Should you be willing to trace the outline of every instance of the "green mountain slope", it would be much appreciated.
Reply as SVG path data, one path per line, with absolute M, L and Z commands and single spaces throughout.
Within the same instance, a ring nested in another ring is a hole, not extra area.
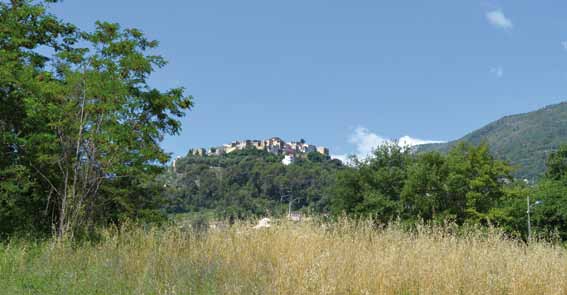
M 498 158 L 509 162 L 517 168 L 514 176 L 531 179 L 539 176 L 545 171 L 545 161 L 549 153 L 562 144 L 567 143 L 567 102 L 548 106 L 539 110 L 527 113 L 508 116 L 502 118 L 466 135 L 460 139 L 446 143 L 421 145 L 417 148 L 418 152 L 437 150 L 443 152 L 447 151 L 458 142 L 465 141 L 476 145 L 484 141 L 488 143 L 493 154 Z

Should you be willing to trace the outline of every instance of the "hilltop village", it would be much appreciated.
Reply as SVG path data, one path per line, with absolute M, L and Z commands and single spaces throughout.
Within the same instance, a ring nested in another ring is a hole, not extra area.
M 297 142 L 293 141 L 288 143 L 278 137 L 273 137 L 265 140 L 248 140 L 236 141 L 217 147 L 212 147 L 207 149 L 199 148 L 189 150 L 188 154 L 195 156 L 219 156 L 241 150 L 252 148 L 269 152 L 278 155 L 283 155 L 284 159 L 282 161 L 286 166 L 294 162 L 296 158 L 302 154 L 307 154 L 312 152 L 316 152 L 329 157 L 329 149 L 322 146 L 317 146 L 306 143 L 303 139 Z

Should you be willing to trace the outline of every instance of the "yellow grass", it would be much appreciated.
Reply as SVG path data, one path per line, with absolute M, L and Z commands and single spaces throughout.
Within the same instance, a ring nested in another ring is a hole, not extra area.
M 456 236 L 450 229 L 420 227 L 411 234 L 394 226 L 378 231 L 365 224 L 356 226 L 353 222 L 343 221 L 336 225 L 321 226 L 315 223 L 293 224 L 288 223 L 278 224 L 269 229 L 253 230 L 250 225 L 240 225 L 224 230 L 211 230 L 206 234 L 199 234 L 174 226 L 164 230 L 144 230 L 140 228 L 106 231 L 102 242 L 92 245 L 73 246 L 69 243 L 44 242 L 39 244 L 16 242 L 0 246 L 0 294 L 567 294 L 567 262 L 566 251 L 560 247 L 542 243 L 526 246 L 522 243 L 507 239 L 495 232 L 472 231 Z

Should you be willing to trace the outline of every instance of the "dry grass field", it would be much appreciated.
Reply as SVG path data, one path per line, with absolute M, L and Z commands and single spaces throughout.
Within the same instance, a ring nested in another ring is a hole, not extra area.
M 316 223 L 282 223 L 263 230 L 253 230 L 250 225 L 241 224 L 228 229 L 197 233 L 177 227 L 165 229 L 145 230 L 137 228 L 104 231 L 101 243 L 77 245 L 70 243 L 43 242 L 35 243 L 14 241 L 0 246 L 0 294 L 7 294 L 567 294 L 567 252 L 561 247 L 543 243 L 534 243 L 529 246 L 517 241 L 507 239 L 496 232 L 472 230 L 457 235 L 449 228 L 420 227 L 411 233 L 394 226 L 375 231 L 368 225 L 344 221 L 332 226 L 322 226 Z

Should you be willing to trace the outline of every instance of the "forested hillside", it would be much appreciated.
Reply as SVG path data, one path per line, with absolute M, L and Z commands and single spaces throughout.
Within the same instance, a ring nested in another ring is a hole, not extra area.
M 417 148 L 418 152 L 435 150 L 445 152 L 460 142 L 465 142 L 477 145 L 482 142 L 486 142 L 495 156 L 512 164 L 516 169 L 514 176 L 530 179 L 540 177 L 545 170 L 545 161 L 551 152 L 555 150 L 562 144 L 567 143 L 567 102 L 551 105 L 536 111 L 523 114 L 513 115 L 504 117 L 477 130 L 472 132 L 460 139 L 446 143 L 422 145 Z
M 336 172 L 344 168 L 340 161 L 331 159 L 316 152 L 305 154 L 305 157 L 297 159 L 294 164 L 286 166 L 281 163 L 283 157 L 252 148 L 220 156 L 197 156 L 189 155 L 176 161 L 175 169 L 171 169 L 164 177 L 168 202 L 168 211 L 177 213 L 186 212 L 198 212 L 209 211 L 220 217 L 227 218 L 243 218 L 251 216 L 282 214 L 288 210 L 289 202 L 292 201 L 292 210 L 323 212 L 327 211 L 330 195 L 330 190 L 334 182 Z

